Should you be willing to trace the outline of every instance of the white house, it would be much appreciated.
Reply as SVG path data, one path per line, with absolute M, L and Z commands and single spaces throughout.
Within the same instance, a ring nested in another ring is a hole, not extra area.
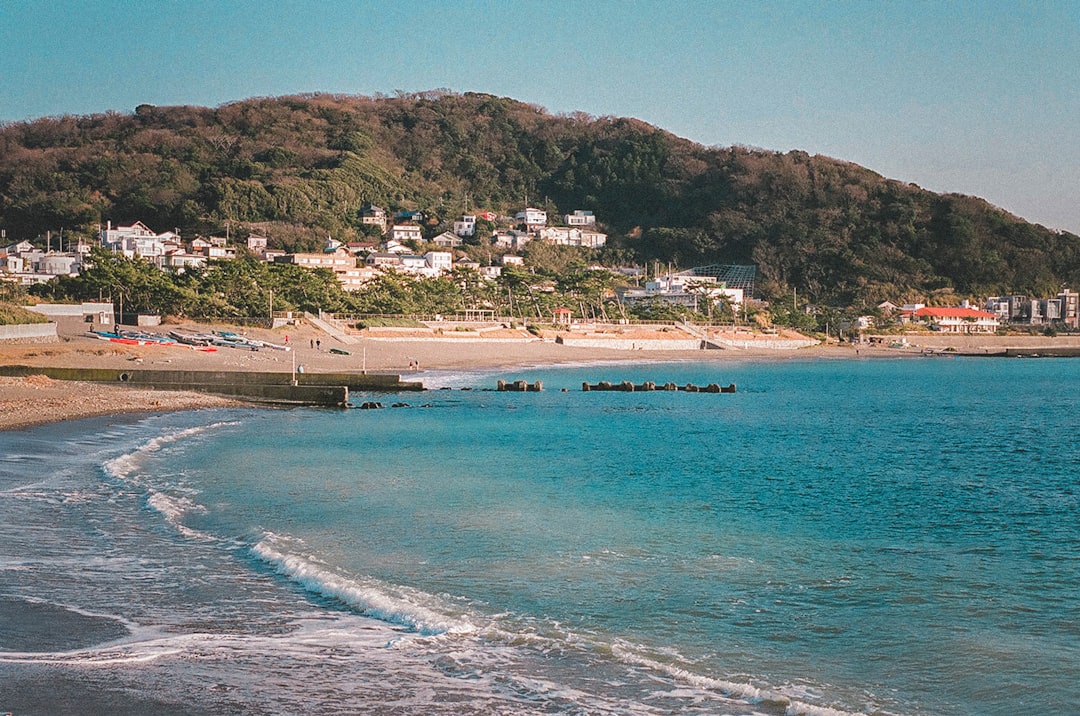
M 423 239 L 421 227 L 415 224 L 394 224 L 390 230 L 390 238 L 396 241 L 401 242 L 409 241 L 422 242 Z
M 592 230 L 568 227 L 545 227 L 538 232 L 538 237 L 546 242 L 558 245 L 566 245 L 593 248 L 600 248 L 606 244 L 607 235 Z
M 524 264 L 524 260 L 521 256 L 506 254 L 501 257 L 501 264 L 504 266 L 521 266 Z
M 545 211 L 529 207 L 515 215 L 515 221 L 520 224 L 524 224 L 529 231 L 534 231 L 543 228 L 547 223 L 547 215 Z
M 565 224 L 568 226 L 588 226 L 595 225 L 595 217 L 592 211 L 576 210 L 571 214 L 566 214 L 564 217 Z
M 476 215 L 463 215 L 461 219 L 454 222 L 453 232 L 458 236 L 463 237 L 471 237 L 475 234 L 476 222 Z
M 175 250 L 167 253 L 163 258 L 163 267 L 173 269 L 179 274 L 189 268 L 198 268 L 205 267 L 207 263 L 207 257 L 203 254 L 190 253 L 183 250 Z
M 140 221 L 128 226 L 118 226 L 113 228 L 110 221 L 105 229 L 101 230 L 99 236 L 103 247 L 130 258 L 137 256 L 144 258 L 160 265 L 160 259 L 167 251 L 166 242 L 174 244 L 178 242 L 179 236 L 171 231 L 163 234 L 156 234 Z
M 430 251 L 425 254 L 425 259 L 428 266 L 430 268 L 438 274 L 442 274 L 449 273 L 453 267 L 453 256 L 451 252 L 437 251 Z

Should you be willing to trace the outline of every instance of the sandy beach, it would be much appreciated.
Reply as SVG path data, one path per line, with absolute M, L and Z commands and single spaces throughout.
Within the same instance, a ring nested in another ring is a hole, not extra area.
M 670 333 L 622 330 L 612 344 L 622 343 L 620 348 L 597 347 L 604 335 L 587 346 L 556 343 L 554 334 L 538 338 L 519 331 L 497 331 L 478 339 L 449 332 L 371 331 L 344 343 L 311 325 L 289 326 L 274 330 L 230 328 L 251 337 L 289 345 L 292 351 L 221 349 L 215 352 L 198 352 L 183 347 L 131 346 L 105 342 L 88 335 L 81 321 L 58 322 L 59 342 L 40 344 L 0 344 L 0 365 L 124 368 L 133 367 L 186 370 L 290 372 L 294 369 L 310 372 L 347 372 L 396 373 L 407 379 L 424 380 L 432 371 L 507 370 L 555 365 L 636 363 L 692 360 L 724 362 L 805 359 L 856 359 L 921 355 L 924 349 L 997 350 L 1003 347 L 1080 346 L 1080 338 L 921 335 L 908 337 L 907 348 L 889 348 L 887 343 L 857 346 L 833 343 L 788 350 L 753 346 L 716 350 L 647 350 L 648 345 L 665 345 Z M 236 401 L 199 393 L 148 390 L 100 383 L 71 383 L 32 375 L 26 378 L 0 378 L 0 429 L 11 429 L 54 421 L 126 412 L 165 411 L 236 405 Z M 193 331 L 207 331 L 205 324 L 164 325 L 156 329 L 160 334 L 178 328 Z M 745 341 L 753 336 L 742 330 L 727 337 Z M 637 348 L 627 350 L 627 339 Z

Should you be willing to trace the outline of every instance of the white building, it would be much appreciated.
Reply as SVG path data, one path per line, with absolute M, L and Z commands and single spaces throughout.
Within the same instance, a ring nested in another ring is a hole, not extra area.
M 595 225 L 595 217 L 592 211 L 576 210 L 571 214 L 566 214 L 564 217 L 565 224 L 568 226 L 590 226 Z
M 399 242 L 412 241 L 419 242 L 423 241 L 422 231 L 420 226 L 413 224 L 394 224 L 390 230 L 390 238 Z
M 168 250 L 179 248 L 179 236 L 172 232 L 157 234 L 139 220 L 132 225 L 112 227 L 111 220 L 105 229 L 101 230 L 99 235 L 103 247 L 130 258 L 139 257 L 149 260 L 158 265 L 162 265 L 162 258 Z
M 514 218 L 517 223 L 526 225 L 527 230 L 532 231 L 538 230 L 547 225 L 547 215 L 545 211 L 529 207 L 517 213 Z
M 476 215 L 463 215 L 461 219 L 454 222 L 453 232 L 458 236 L 463 237 L 471 237 L 475 235 L 476 221 Z
M 590 248 L 600 248 L 606 244 L 607 235 L 592 230 L 568 227 L 546 227 L 537 232 L 540 239 L 553 244 L 585 247 Z
M 622 293 L 622 299 L 629 303 L 652 299 L 658 299 L 674 305 L 682 305 L 696 310 L 704 309 L 706 298 L 715 302 L 724 298 L 735 307 L 741 307 L 744 300 L 744 294 L 742 289 L 728 287 L 714 277 L 683 274 L 672 274 L 658 277 L 654 280 L 646 282 L 644 288 L 627 288 Z

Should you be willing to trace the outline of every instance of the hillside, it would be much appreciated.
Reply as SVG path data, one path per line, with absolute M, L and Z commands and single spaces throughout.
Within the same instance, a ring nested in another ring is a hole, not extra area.
M 490 95 L 437 93 L 376 98 L 321 95 L 245 100 L 215 108 L 138 106 L 134 113 L 46 118 L 0 126 L 0 224 L 11 238 L 30 238 L 51 229 L 92 235 L 97 223 L 141 220 L 160 231 L 176 227 L 184 234 L 259 231 L 283 248 L 310 247 L 328 234 L 345 241 L 359 236 L 358 208 L 367 201 L 389 208 L 423 209 L 431 215 L 432 230 L 468 207 L 512 214 L 525 201 L 550 210 L 592 209 L 611 237 L 605 257 L 610 261 L 671 262 L 683 267 L 712 263 L 755 263 L 759 268 L 759 295 L 768 298 L 798 291 L 816 301 L 855 305 L 928 294 L 1052 293 L 1063 283 L 1080 286 L 1080 237 L 1029 224 L 974 197 L 937 194 L 883 177 L 857 165 L 801 152 L 779 153 L 740 147 L 707 148 L 633 119 L 548 114 L 541 108 Z

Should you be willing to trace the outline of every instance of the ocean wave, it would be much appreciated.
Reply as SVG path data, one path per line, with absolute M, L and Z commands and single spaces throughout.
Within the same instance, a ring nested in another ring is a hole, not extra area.
M 749 683 L 728 680 L 695 673 L 678 665 L 647 656 L 631 646 L 624 644 L 615 644 L 612 649 L 613 656 L 626 663 L 647 668 L 653 671 L 665 674 L 675 680 L 706 691 L 719 692 L 727 696 L 739 698 L 750 704 L 766 705 L 783 709 L 784 716 L 864 716 L 859 712 L 852 712 L 831 707 L 809 703 L 796 696 L 787 694 L 775 688 L 762 688 Z
M 362 581 L 337 574 L 332 568 L 313 557 L 279 551 L 277 544 L 283 540 L 272 534 L 268 534 L 252 548 L 252 552 L 263 562 L 312 593 L 337 600 L 354 608 L 364 615 L 386 622 L 403 626 L 426 636 L 445 634 L 472 634 L 477 631 L 475 626 L 465 618 L 449 616 L 421 603 L 435 601 L 435 597 L 370 580 Z
M 152 438 L 132 452 L 121 455 L 106 462 L 103 466 L 107 474 L 117 479 L 124 480 L 128 479 L 140 468 L 145 457 L 159 450 L 164 446 L 227 426 L 238 425 L 238 421 L 221 421 L 215 423 L 183 429 L 176 432 Z

